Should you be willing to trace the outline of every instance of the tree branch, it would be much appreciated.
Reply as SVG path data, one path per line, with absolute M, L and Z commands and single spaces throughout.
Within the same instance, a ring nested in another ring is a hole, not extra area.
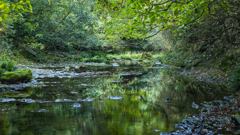
M 160 32 L 161 32 L 161 29 L 155 33 L 154 34 L 144 38 L 141 42 L 136 44 L 135 43 L 131 43 L 135 45 L 140 45 L 147 39 L 152 37 L 156 35 Z

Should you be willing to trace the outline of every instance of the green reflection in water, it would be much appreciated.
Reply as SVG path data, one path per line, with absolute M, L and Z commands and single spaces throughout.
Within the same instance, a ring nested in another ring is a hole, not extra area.
M 70 99 L 75 100 L 86 97 L 100 97 L 90 102 L 78 102 L 82 105 L 79 109 L 71 106 L 74 102 L 64 102 L 30 103 L 32 104 L 16 102 L 1 103 L 0 109 L 2 110 L 0 118 L 0 131 L 2 134 L 15 135 L 13 134 L 32 135 L 42 134 L 61 135 L 121 135 L 125 134 L 134 135 L 155 135 L 160 133 L 153 130 L 157 129 L 163 132 L 169 132 L 174 129 L 174 124 L 179 123 L 182 119 L 187 117 L 189 113 L 198 112 L 190 107 L 193 101 L 197 103 L 202 102 L 202 100 L 211 100 L 215 94 L 220 95 L 225 92 L 225 87 L 201 82 L 196 82 L 181 75 L 172 69 L 150 69 L 145 73 L 146 69 L 141 70 L 145 75 L 126 77 L 124 78 L 117 75 L 124 70 L 122 67 L 114 69 L 114 74 L 103 76 L 101 75 L 87 78 L 63 79 L 58 81 L 62 82 L 52 87 L 44 87 L 31 91 L 28 98 L 52 101 L 59 99 Z M 108 96 L 121 96 L 126 98 L 121 100 L 115 100 L 104 98 Z M 164 97 L 170 97 L 172 100 L 165 102 Z M 126 82 L 121 82 L 126 78 L 130 79 Z M 77 94 L 70 94 L 71 91 L 78 92 Z M 118 81 L 114 84 L 112 81 Z M 129 71 L 134 69 L 129 68 Z

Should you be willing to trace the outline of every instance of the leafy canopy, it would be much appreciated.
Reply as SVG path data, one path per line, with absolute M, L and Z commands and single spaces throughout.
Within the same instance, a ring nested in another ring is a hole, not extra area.
M 31 12 L 32 8 L 31 3 L 30 5 L 30 0 L 20 0 L 20 1 L 16 3 L 12 3 L 7 0 L 1 0 L 0 3 L 0 22 L 7 21 L 11 18 L 16 19 L 15 17 L 17 13 L 18 13 L 22 10 L 23 11 Z
M 179 34 L 192 26 L 196 25 L 200 25 L 200 21 L 210 15 L 214 15 L 217 10 L 221 9 L 228 10 L 229 6 L 228 4 L 229 0 L 98 0 L 97 3 L 96 9 L 103 18 L 108 19 L 106 23 L 106 28 L 108 28 L 104 31 L 108 34 L 117 34 L 125 37 L 132 38 L 134 32 L 137 38 L 146 38 L 148 32 L 153 30 L 158 32 L 169 29 L 177 34 Z M 142 35 L 136 35 L 140 33 Z M 141 26 L 141 28 L 138 27 Z

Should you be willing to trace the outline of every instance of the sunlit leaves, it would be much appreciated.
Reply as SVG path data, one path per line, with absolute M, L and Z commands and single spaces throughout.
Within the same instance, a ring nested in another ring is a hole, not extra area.
M 26 0 L 22 1 L 22 0 L 17 3 L 12 3 L 6 0 L 2 0 L 4 1 L 0 1 L 0 22 L 4 21 L 8 21 L 10 19 L 16 19 L 17 17 L 17 15 L 20 11 L 31 12 L 32 8 L 30 2 L 30 0 Z
M 159 1 L 151 0 L 139 0 L 135 1 L 129 0 L 124 0 L 120 2 L 117 0 L 112 0 L 111 3 L 106 6 L 106 3 L 99 0 L 97 6 L 98 7 L 106 7 L 100 11 L 102 16 L 109 16 L 117 20 L 122 20 L 122 23 L 128 20 L 131 20 L 132 24 L 130 27 L 134 28 L 136 26 L 142 26 L 144 30 L 148 26 L 153 26 L 156 25 L 162 28 L 162 30 L 171 29 L 178 29 L 179 26 L 185 25 L 186 28 L 193 25 L 197 25 L 199 21 L 205 18 L 211 13 L 208 12 L 213 12 L 223 6 L 225 10 L 229 9 L 228 5 L 222 1 L 218 0 L 218 3 L 212 4 L 213 0 L 195 0 L 189 1 L 181 0 L 175 1 L 163 0 Z M 121 10 L 117 10 L 115 11 L 113 7 L 119 7 L 121 4 Z M 115 30 L 115 28 L 112 24 L 112 30 Z M 215 6 L 220 5 L 222 6 Z

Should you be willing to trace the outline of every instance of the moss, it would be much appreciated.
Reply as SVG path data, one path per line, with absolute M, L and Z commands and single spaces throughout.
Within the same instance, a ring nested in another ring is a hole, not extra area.
M 32 75 L 32 71 L 27 69 L 22 69 L 22 70 L 11 72 L 7 72 L 2 74 L 1 79 L 3 81 L 14 83 L 15 82 L 22 81 L 20 82 L 29 80 L 33 77 Z
M 145 52 L 147 53 L 143 53 L 141 59 L 144 60 L 152 60 L 152 54 L 149 52 Z

